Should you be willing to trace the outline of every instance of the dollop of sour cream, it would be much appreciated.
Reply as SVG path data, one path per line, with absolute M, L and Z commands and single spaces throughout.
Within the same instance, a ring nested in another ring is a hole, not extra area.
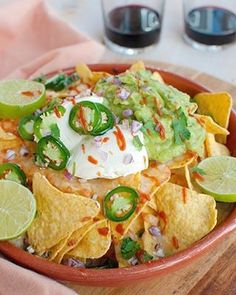
M 95 137 L 87 135 L 81 135 L 74 131 L 69 125 L 69 119 L 70 111 L 76 103 L 83 101 L 91 101 L 97 103 L 103 103 L 104 98 L 92 94 L 91 96 L 81 97 L 77 97 L 70 99 L 65 99 L 62 105 L 64 107 L 65 111 L 64 115 L 60 117 L 53 113 L 51 118 L 58 126 L 60 133 L 60 139 L 70 152 L 71 156 L 66 169 L 74 176 L 85 179 L 89 179 L 104 178 L 111 179 L 136 173 L 145 169 L 148 167 L 148 156 L 147 151 L 143 143 L 144 141 L 143 134 L 140 130 L 133 135 L 131 128 L 124 124 L 116 125 L 110 130 L 103 135 Z M 133 144 L 134 136 L 138 136 L 142 145 L 139 149 Z
M 85 179 L 104 178 L 111 179 L 136 173 L 145 169 L 148 167 L 148 158 L 147 151 L 144 145 L 139 149 L 136 148 L 133 143 L 134 136 L 130 129 L 122 125 L 117 125 L 105 134 L 94 138 L 90 136 L 84 137 L 74 150 L 67 168 L 72 175 Z M 143 135 L 140 131 L 134 135 L 138 137 L 143 145 Z M 119 145 L 119 141 L 123 141 L 123 143 Z M 117 134 L 117 130 L 119 130 L 119 134 Z M 119 135 L 122 138 L 118 138 Z

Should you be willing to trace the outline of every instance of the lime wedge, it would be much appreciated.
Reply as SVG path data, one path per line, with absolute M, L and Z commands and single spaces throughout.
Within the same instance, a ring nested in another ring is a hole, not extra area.
M 37 109 L 43 106 L 45 102 L 46 98 L 46 93 L 45 86 L 42 84 L 34 81 L 26 80 L 4 80 L 0 82 L 0 118 L 19 118 L 26 115 L 33 113 Z
M 197 184 L 201 187 L 203 191 L 213 196 L 217 201 L 226 202 L 236 202 L 236 158 L 228 156 L 216 156 L 207 158 L 198 164 L 198 168 L 202 169 L 205 173 L 202 180 L 196 179 Z
M 27 229 L 31 224 L 34 218 L 36 211 L 36 202 L 34 197 L 30 190 L 19 184 L 8 180 L 0 180 L 0 222 L 0 240 L 5 240 L 12 239 L 17 237 L 27 230 Z

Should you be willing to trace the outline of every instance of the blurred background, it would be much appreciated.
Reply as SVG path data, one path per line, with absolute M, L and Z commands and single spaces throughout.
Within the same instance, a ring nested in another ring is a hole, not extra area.
M 133 56 L 122 55 L 115 53 L 107 48 L 102 59 L 111 61 L 114 60 L 121 62 L 127 60 L 144 60 L 166 62 L 193 68 L 199 71 L 207 73 L 224 80 L 236 84 L 236 43 L 229 46 L 218 52 L 211 52 L 196 50 L 184 41 L 183 35 L 184 29 L 183 4 L 183 0 L 166 0 L 161 36 L 159 43 L 140 54 Z M 100 43 L 104 43 L 104 31 L 101 4 L 101 0 L 45 0 L 52 11 L 75 28 Z M 15 0 L 0 0 L 0 4 L 8 3 Z M 216 0 L 214 1 L 217 5 L 219 1 Z M 227 0 L 222 1 L 227 3 Z

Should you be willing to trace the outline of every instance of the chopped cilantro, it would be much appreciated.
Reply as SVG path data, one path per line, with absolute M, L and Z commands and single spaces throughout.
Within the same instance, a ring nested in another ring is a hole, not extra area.
M 66 88 L 73 83 L 79 79 L 79 76 L 75 73 L 70 75 L 70 76 L 64 73 L 59 73 L 48 79 L 44 76 L 42 76 L 42 75 L 35 79 L 35 81 L 45 84 L 46 89 L 57 91 L 60 91 Z
M 133 144 L 139 152 L 140 150 L 141 152 L 143 145 L 138 135 L 134 136 L 134 137 L 132 141 Z
M 144 250 L 143 258 L 143 262 L 147 262 L 152 260 L 153 258 L 153 256 L 148 253 L 145 251 Z
M 122 239 L 121 250 L 121 256 L 125 259 L 127 260 L 135 256 L 136 252 L 141 249 L 139 243 L 133 240 L 129 237 Z
M 206 175 L 206 172 L 202 169 L 196 166 L 192 168 L 192 172 L 194 172 L 200 174 L 201 176 Z
M 179 108 L 177 111 L 177 114 L 178 118 L 175 118 L 173 121 L 172 125 L 174 130 L 174 134 L 175 142 L 178 146 L 179 145 L 185 141 L 190 139 L 191 135 L 190 131 L 187 128 L 187 118 L 182 109 L 183 108 Z
M 155 126 L 153 122 L 151 121 L 149 121 L 145 123 L 143 127 L 143 130 L 146 131 L 149 129 L 150 131 L 154 133 L 155 132 L 154 127 Z

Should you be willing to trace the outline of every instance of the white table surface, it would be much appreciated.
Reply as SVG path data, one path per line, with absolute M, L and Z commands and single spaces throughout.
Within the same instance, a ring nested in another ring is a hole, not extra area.
M 236 43 L 225 49 L 216 53 L 203 52 L 193 49 L 185 43 L 182 36 L 183 34 L 183 25 L 182 0 L 166 0 L 164 19 L 160 43 L 153 48 L 139 55 L 130 58 L 116 54 L 107 49 L 104 56 L 104 60 L 121 59 L 123 62 L 125 58 L 132 59 L 152 60 L 171 63 L 189 67 L 207 73 L 236 85 Z M 103 24 L 100 0 L 45 0 L 56 9 L 58 15 L 78 29 L 99 42 L 103 43 Z M 9 0 L 0 0 L 0 4 L 3 3 L 9 2 Z M 65 2 L 67 7 L 65 9 Z

